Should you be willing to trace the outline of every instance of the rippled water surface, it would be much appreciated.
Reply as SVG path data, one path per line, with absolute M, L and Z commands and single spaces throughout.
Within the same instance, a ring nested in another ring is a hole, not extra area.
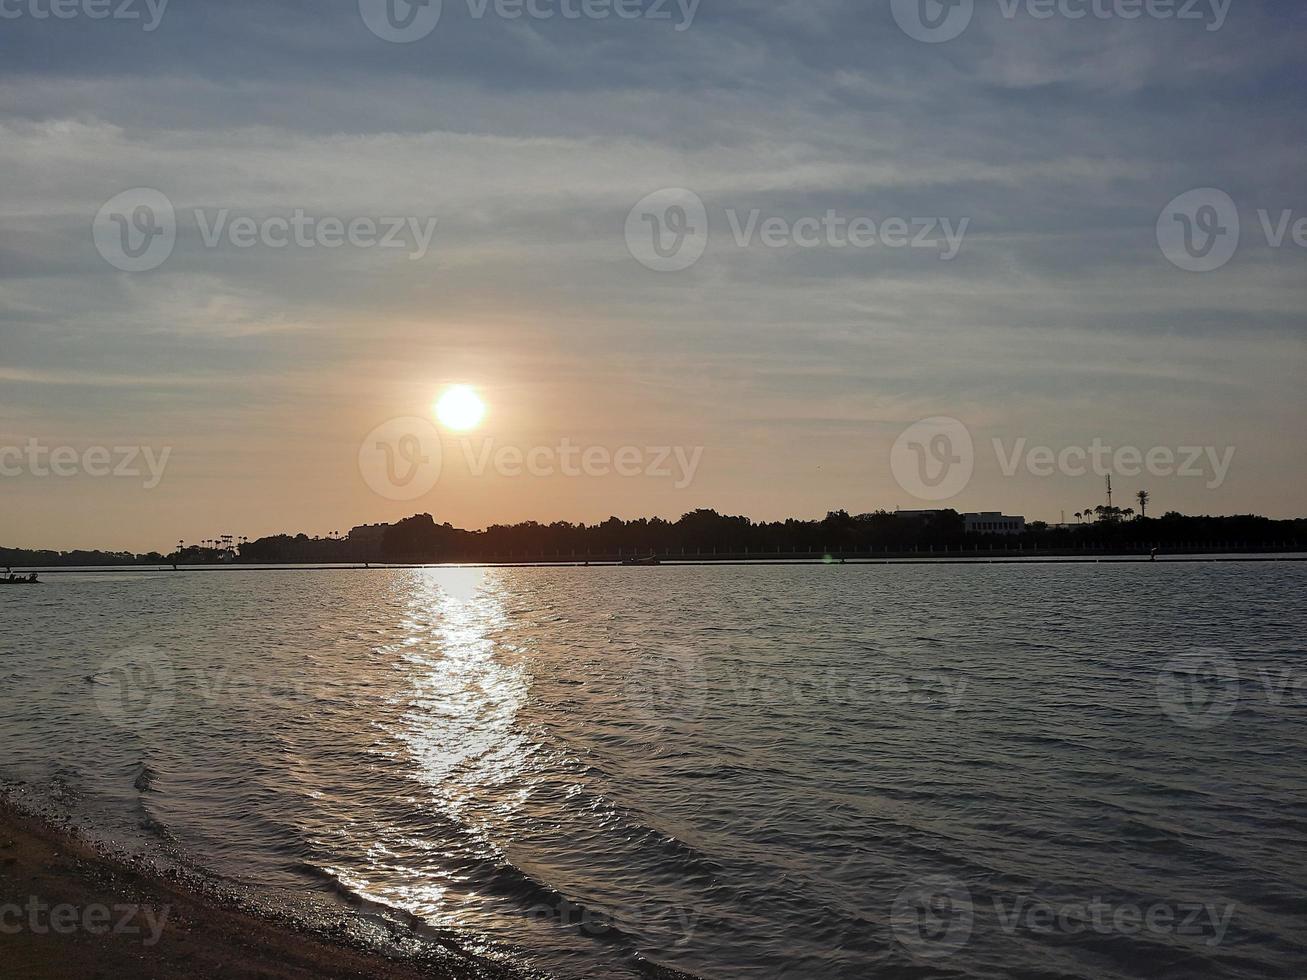
M 641 976 L 657 966 L 705 978 L 984 977 L 1299 977 L 1307 975 L 1307 696 L 1307 567 L 1270 562 L 1243 564 L 730 567 L 127 573 L 51 576 L 47 586 L 0 590 L 0 776 L 74 802 L 109 835 L 165 850 L 258 888 L 316 891 L 411 912 L 476 947 L 560 977 Z

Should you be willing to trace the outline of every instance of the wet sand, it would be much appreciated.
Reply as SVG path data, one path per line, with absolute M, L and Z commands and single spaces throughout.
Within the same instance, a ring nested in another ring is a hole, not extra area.
M 499 980 L 527 975 L 407 936 L 390 936 L 396 956 L 377 954 L 346 920 L 320 930 L 292 921 L 279 921 L 240 910 L 238 897 L 212 882 L 172 870 L 161 870 L 144 860 L 111 854 L 66 830 L 51 826 L 0 800 L 0 975 L 9 980 L 63 980 L 135 978 L 142 980 L 248 978 L 255 980 L 317 980 L 321 978 L 380 978 L 384 980 L 417 980 L 421 978 Z

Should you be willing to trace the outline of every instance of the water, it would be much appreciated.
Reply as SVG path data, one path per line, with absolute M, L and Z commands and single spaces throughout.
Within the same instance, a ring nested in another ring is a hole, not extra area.
M 1303 658 L 1307 565 L 1241 564 L 734 567 L 124 573 L 51 577 L 47 586 L 0 590 L 1 775 L 53 795 L 112 838 L 175 855 L 261 889 L 349 897 L 412 913 L 476 949 L 561 977 L 636 977 L 657 966 L 704 978 L 1304 976 L 1307 899 L 1307 662 Z

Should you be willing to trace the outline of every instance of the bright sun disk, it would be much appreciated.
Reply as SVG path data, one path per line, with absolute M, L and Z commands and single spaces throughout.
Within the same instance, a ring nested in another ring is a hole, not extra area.
M 440 422 L 448 428 L 458 431 L 470 430 L 480 423 L 485 413 L 485 404 L 472 387 L 459 385 L 451 388 L 442 395 L 436 405 L 436 414 Z

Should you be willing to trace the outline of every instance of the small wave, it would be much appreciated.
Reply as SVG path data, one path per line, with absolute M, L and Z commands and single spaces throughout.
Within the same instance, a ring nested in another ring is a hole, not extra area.
M 139 828 L 171 847 L 178 843 L 178 839 L 164 823 L 146 809 L 142 808 L 143 814 L 138 823 Z
M 154 781 L 157 777 L 157 773 L 147 764 L 143 763 L 139 768 L 138 773 L 133 782 L 133 786 L 137 791 L 143 793 L 154 791 Z

